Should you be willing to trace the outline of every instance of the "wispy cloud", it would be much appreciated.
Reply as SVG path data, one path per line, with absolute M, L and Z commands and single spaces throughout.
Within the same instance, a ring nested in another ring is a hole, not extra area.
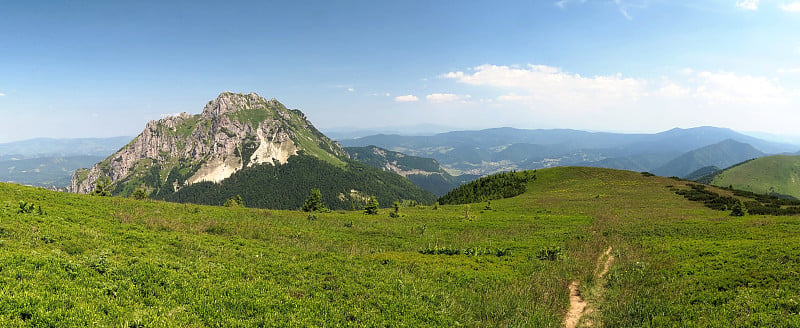
M 800 1 L 793 1 L 795 2 L 784 3 L 779 6 L 780 9 L 784 11 L 791 12 L 800 12 Z
M 777 71 L 777 73 L 782 74 L 800 74 L 800 67 L 794 67 L 792 68 L 779 68 Z
M 7 95 L 3 93 L 0 93 L 0 97 L 3 97 Z
M 643 80 L 624 77 L 619 74 L 615 75 L 587 77 L 576 74 L 565 72 L 559 68 L 545 65 L 530 65 L 521 68 L 517 67 L 492 65 L 480 65 L 468 73 L 462 71 L 448 72 L 440 77 L 456 80 L 461 83 L 479 86 L 487 86 L 500 89 L 507 89 L 515 94 L 502 100 L 506 101 L 510 99 L 567 103 L 575 105 L 606 104 L 612 104 L 622 101 L 626 102 L 637 98 L 646 93 L 647 82 Z
M 761 76 L 743 75 L 725 71 L 698 71 L 687 68 L 679 71 L 675 79 L 663 78 L 659 81 L 639 78 L 625 77 L 620 74 L 595 76 L 589 77 L 564 71 L 559 68 L 543 65 L 528 65 L 524 67 L 489 65 L 483 65 L 466 72 L 460 71 L 446 73 L 440 77 L 471 85 L 491 87 L 505 93 L 496 99 L 500 101 L 544 104 L 565 107 L 577 106 L 608 107 L 623 104 L 628 105 L 643 99 L 650 99 L 655 97 L 675 99 L 682 98 L 700 100 L 712 105 L 727 104 L 781 104 L 790 101 L 784 89 L 777 80 Z M 800 69 L 782 69 L 777 72 L 784 74 L 799 72 Z
M 651 1 L 652 0 L 622 0 L 600 1 L 594 1 L 597 2 L 607 2 L 613 4 L 617 9 L 626 19 L 631 20 L 633 19 L 633 15 L 630 12 L 631 9 L 642 9 L 647 8 Z M 588 0 L 559 0 L 553 4 L 561 9 L 566 9 L 568 4 L 573 3 L 585 4 Z
M 410 95 L 398 96 L 393 99 L 397 102 L 415 102 L 419 100 L 419 98 L 413 95 L 409 94 Z
M 741 8 L 747 10 L 758 10 L 760 0 L 738 0 L 736 3 L 736 7 Z
M 347 90 L 349 92 L 353 92 L 356 90 L 352 87 L 348 87 Z
M 481 99 L 474 101 L 488 106 L 463 106 L 464 111 L 474 110 L 471 115 L 484 115 L 478 109 L 504 112 L 517 118 L 517 122 L 535 122 L 539 126 L 570 127 L 574 128 L 635 130 L 639 128 L 669 128 L 677 126 L 716 125 L 739 129 L 752 128 L 753 122 L 782 131 L 794 130 L 793 124 L 780 117 L 789 117 L 793 115 L 800 96 L 778 79 L 779 73 L 761 76 L 718 70 L 687 69 L 676 70 L 668 75 L 655 78 L 631 77 L 619 74 L 588 76 L 545 65 L 510 66 L 482 65 L 467 70 L 447 72 L 439 77 L 460 84 L 470 85 L 470 89 L 482 95 Z M 482 98 L 487 96 L 492 97 L 491 105 Z M 795 70 L 785 68 L 786 75 Z
M 735 74 L 735 73 L 722 71 L 716 72 L 703 71 L 695 73 L 696 82 L 694 96 L 701 99 L 705 99 L 708 103 L 713 105 L 726 104 L 743 104 L 764 105 L 784 103 L 789 102 L 783 89 L 777 81 L 762 77 Z
M 435 94 L 430 94 L 426 96 L 426 100 L 431 103 L 445 103 L 461 101 L 465 101 L 472 97 L 469 95 L 460 95 L 448 93 L 433 93 Z

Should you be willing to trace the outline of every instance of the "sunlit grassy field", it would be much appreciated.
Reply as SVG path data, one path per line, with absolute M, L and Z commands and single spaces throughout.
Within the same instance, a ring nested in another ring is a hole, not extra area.
M 670 188 L 685 188 L 683 182 L 631 172 L 591 168 L 554 168 L 539 171 L 525 194 L 508 199 L 469 205 L 402 207 L 400 218 L 389 218 L 389 208 L 374 216 L 355 212 L 310 213 L 203 206 L 66 194 L 0 183 L 0 326 L 91 326 L 126 327 L 337 326 L 469 326 L 560 327 L 569 304 L 567 285 L 576 279 L 594 311 L 584 316 L 596 327 L 800 327 L 800 220 L 796 217 L 728 216 L 728 212 L 710 210 L 675 193 Z M 605 279 L 594 281 L 597 257 L 611 245 L 616 259 Z M 18 213 L 19 200 L 41 206 L 43 213 Z M 541 251 L 554 250 L 561 256 L 541 260 Z

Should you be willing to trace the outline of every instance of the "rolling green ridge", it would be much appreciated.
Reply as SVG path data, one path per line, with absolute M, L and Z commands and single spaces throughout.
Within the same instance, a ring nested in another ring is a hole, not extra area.
M 800 221 L 797 216 L 777 217 L 760 215 L 730 216 L 730 211 L 713 210 L 676 194 L 675 190 L 691 190 L 689 182 L 626 171 L 579 167 L 539 169 L 520 195 L 479 204 L 401 207 L 397 218 L 390 218 L 388 209 L 371 216 L 355 210 L 318 213 L 207 206 L 68 194 L 0 183 L 0 326 L 311 326 L 562 327 L 569 301 L 567 285 L 576 280 L 592 311 L 585 313 L 582 323 L 605 327 L 794 327 L 800 325 Z M 598 257 L 611 246 L 614 259 L 606 276 L 598 277 Z M 19 211 L 18 201 L 32 203 L 43 210 Z M 739 197 L 724 188 L 705 187 L 722 196 Z
M 786 195 L 800 199 L 800 156 L 775 155 L 756 159 L 734 166 L 714 174 L 710 180 L 710 184 L 727 187 L 732 186 L 736 189 L 751 191 L 756 193 Z
M 698 181 L 703 183 L 707 183 L 710 181 L 703 181 L 704 177 L 715 174 L 715 173 L 720 171 L 721 169 L 715 166 L 707 166 L 696 170 L 693 172 L 685 176 L 685 179 L 694 181 Z
M 735 141 L 730 138 L 721 142 L 694 150 L 686 153 L 672 160 L 651 172 L 663 176 L 672 176 L 685 177 L 697 170 L 709 166 L 713 166 L 725 168 L 745 160 L 761 157 L 765 154 L 748 144 Z

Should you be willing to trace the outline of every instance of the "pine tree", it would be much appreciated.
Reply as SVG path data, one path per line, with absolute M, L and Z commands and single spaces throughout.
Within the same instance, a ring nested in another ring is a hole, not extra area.
M 377 199 L 373 196 L 371 196 L 370 199 L 367 204 L 364 208 L 364 213 L 367 214 L 374 215 L 378 214 L 379 203 L 378 203 Z
M 302 210 L 306 212 L 319 211 L 323 211 L 327 210 L 323 201 L 322 202 L 322 197 L 320 189 L 316 188 L 312 188 L 309 197 L 305 201 Z
M 736 203 L 733 204 L 731 208 L 731 216 L 742 216 L 747 215 L 747 211 L 741 200 L 737 200 Z
M 106 175 L 99 177 L 96 181 L 96 185 L 94 190 L 91 195 L 98 196 L 112 196 L 113 186 L 110 178 Z

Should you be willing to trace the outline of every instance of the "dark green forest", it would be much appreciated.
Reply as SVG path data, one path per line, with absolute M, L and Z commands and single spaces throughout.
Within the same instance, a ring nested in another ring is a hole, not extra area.
M 393 173 L 385 172 L 355 161 L 348 161 L 344 169 L 307 155 L 289 157 L 288 163 L 281 165 L 262 164 L 240 170 L 220 183 L 203 182 L 190 185 L 173 192 L 171 188 L 164 186 L 151 196 L 152 198 L 175 202 L 214 205 L 221 205 L 228 199 L 241 196 L 245 206 L 274 209 L 300 209 L 313 188 L 320 189 L 323 201 L 329 209 L 359 209 L 363 207 L 370 196 L 375 196 L 380 204 L 389 205 L 398 200 L 413 200 L 426 205 L 435 201 L 434 195 L 414 185 L 404 178 Z
M 439 204 L 466 204 L 513 197 L 521 194 L 525 192 L 527 183 L 536 179 L 536 170 L 531 171 L 498 173 L 468 183 L 450 191 L 439 199 Z

